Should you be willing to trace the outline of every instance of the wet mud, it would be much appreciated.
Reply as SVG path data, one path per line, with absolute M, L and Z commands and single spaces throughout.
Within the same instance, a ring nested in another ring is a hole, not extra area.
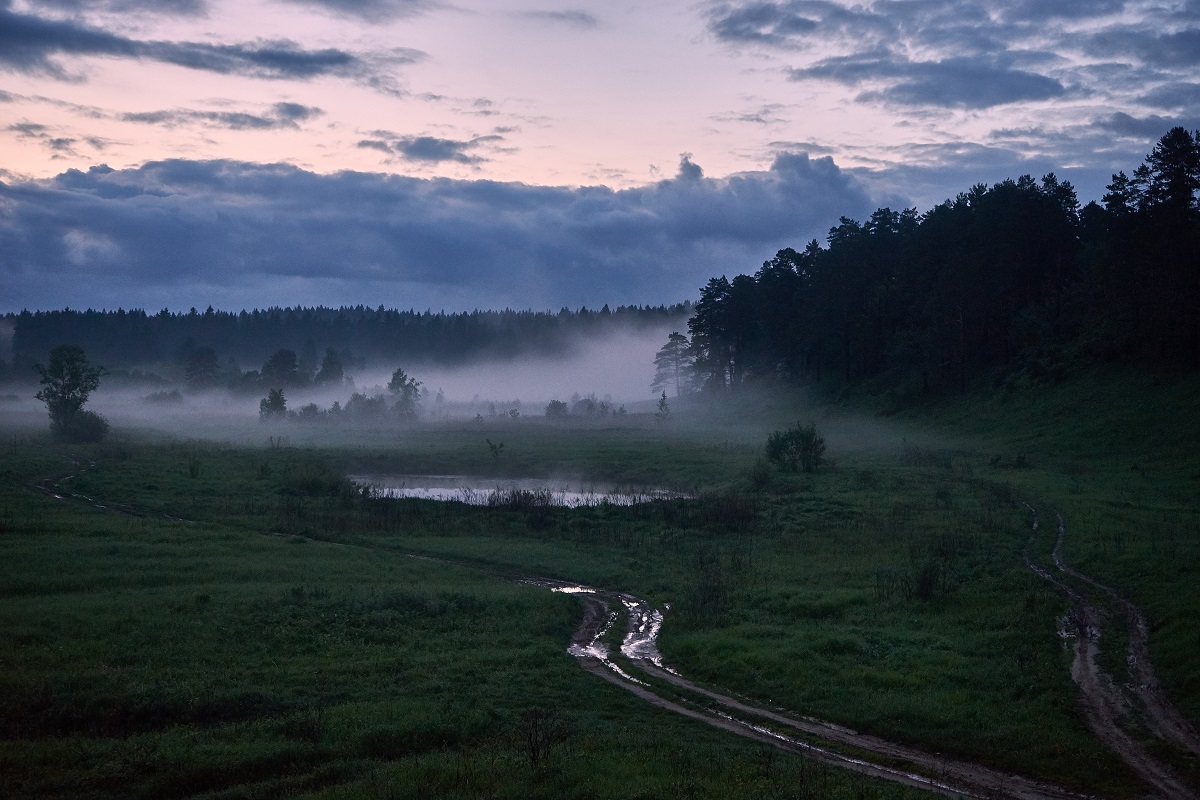
M 1007 797 L 1025 800 L 1065 800 L 1086 795 L 1020 776 L 918 750 L 813 718 L 790 715 L 696 685 L 663 663 L 656 639 L 664 618 L 663 612 L 633 595 L 532 577 L 523 582 L 581 596 L 585 614 L 568 650 L 582 668 L 629 691 L 656 706 L 750 739 L 864 774 L 953 797 Z M 598 644 L 613 627 L 613 607 L 625 608 L 626 629 L 620 648 L 621 659 L 628 668 L 616 663 L 608 645 Z M 703 699 L 700 703 L 672 697 L 671 687 Z M 632 677 L 633 670 L 655 682 Z
M 1056 573 L 1032 560 L 1031 553 L 1041 527 L 1036 509 L 1027 505 L 1033 516 L 1031 537 L 1023 555 L 1027 567 L 1052 585 L 1071 602 L 1067 624 L 1060 629 L 1060 634 L 1075 641 L 1071 675 L 1080 690 L 1080 702 L 1084 718 L 1094 734 L 1161 796 L 1170 800 L 1198 800 L 1200 794 L 1186 783 L 1166 764 L 1154 756 L 1126 730 L 1125 724 L 1138 722 L 1157 738 L 1200 755 L 1200 740 L 1195 731 L 1167 699 L 1153 670 L 1148 651 L 1148 625 L 1143 613 L 1133 603 L 1116 592 L 1069 566 L 1061 553 L 1067 527 L 1061 515 L 1056 514 L 1057 536 L 1052 553 Z M 1108 620 L 1107 610 L 1091 596 L 1093 592 L 1104 595 L 1119 609 L 1126 621 L 1129 639 L 1127 659 L 1130 681 L 1123 685 L 1118 683 L 1098 663 L 1099 643 Z

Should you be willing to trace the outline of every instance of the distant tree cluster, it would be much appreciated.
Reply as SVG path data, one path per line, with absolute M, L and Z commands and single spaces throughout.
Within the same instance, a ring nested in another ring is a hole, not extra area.
M 345 420 L 356 421 L 381 421 L 390 418 L 411 422 L 419 416 L 422 397 L 421 382 L 408 375 L 402 368 L 397 368 L 393 373 L 387 387 L 392 399 L 382 394 L 371 396 L 357 392 L 353 393 L 344 407 L 337 400 L 326 410 L 311 402 L 295 411 L 287 409 L 284 388 L 295 383 L 288 383 L 288 376 L 294 375 L 292 359 L 286 356 L 272 357 L 273 369 L 264 369 L 264 376 L 283 385 L 269 389 L 266 396 L 260 400 L 260 420 L 265 422 L 292 419 L 308 422 Z
M 623 405 L 618 406 L 614 404 L 611 397 L 607 396 L 602 399 L 598 399 L 594 392 L 584 397 L 576 393 L 571 398 L 570 404 L 560 400 L 551 400 L 545 408 L 545 417 L 561 419 L 570 416 L 597 417 L 605 417 L 609 415 L 624 416 L 627 412 Z
M 1093 202 L 1081 209 L 1072 185 L 1049 174 L 1039 182 L 1028 176 L 990 186 L 978 185 L 924 214 L 880 208 L 864 223 L 843 217 L 823 247 L 814 240 L 802 251 L 783 249 L 754 274 L 710 279 L 688 323 L 689 337 L 674 332 L 656 358 L 655 390 L 678 387 L 712 391 L 777 379 L 876 383 L 900 403 L 930 391 L 961 390 L 981 376 L 999 380 L 1052 378 L 1083 359 L 1132 361 L 1200 370 L 1200 135 L 1177 127 L 1163 136 L 1132 177 L 1115 174 L 1101 205 Z

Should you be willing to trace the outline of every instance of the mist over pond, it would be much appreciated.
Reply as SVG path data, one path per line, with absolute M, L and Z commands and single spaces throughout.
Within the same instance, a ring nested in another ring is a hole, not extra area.
M 351 481 L 382 497 L 420 499 L 496 507 L 518 504 L 579 508 L 605 504 L 626 506 L 654 500 L 684 497 L 682 493 L 659 487 L 633 486 L 614 486 L 610 484 L 550 479 L 502 479 L 465 475 L 402 475 L 361 474 L 348 476 Z

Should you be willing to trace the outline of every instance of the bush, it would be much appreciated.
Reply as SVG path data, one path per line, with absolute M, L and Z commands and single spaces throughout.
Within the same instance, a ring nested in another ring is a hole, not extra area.
M 777 431 L 771 434 L 766 445 L 766 455 L 768 460 L 789 471 L 815 472 L 824 459 L 825 442 L 818 434 L 813 423 L 807 426 L 797 426 L 786 431 Z
M 558 400 L 551 400 L 545 408 L 545 414 L 547 417 L 556 418 L 566 417 L 568 414 L 568 407 L 565 402 Z
M 109 430 L 109 424 L 106 419 L 97 413 L 85 410 L 80 410 L 62 420 L 52 420 L 51 427 L 54 436 L 61 441 L 72 443 L 93 443 L 103 441 Z

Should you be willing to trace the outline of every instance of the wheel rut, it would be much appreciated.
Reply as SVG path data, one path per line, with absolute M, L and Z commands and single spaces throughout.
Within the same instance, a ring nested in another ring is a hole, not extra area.
M 1075 640 L 1071 677 L 1079 688 L 1081 709 L 1090 729 L 1136 773 L 1167 800 L 1198 800 L 1200 794 L 1127 732 L 1121 723 L 1134 718 L 1160 739 L 1195 754 L 1200 754 L 1200 737 L 1166 697 L 1151 664 L 1148 646 L 1148 625 L 1144 615 L 1133 603 L 1113 590 L 1068 565 L 1062 554 L 1066 526 L 1062 516 L 1056 513 L 1057 535 L 1051 557 L 1058 575 L 1033 560 L 1031 553 L 1039 533 L 1040 521 L 1036 509 L 1026 504 L 1033 516 L 1031 536 L 1023 557 L 1027 567 L 1052 585 L 1070 601 L 1069 630 L 1062 632 Z M 1090 592 L 1097 592 L 1108 598 L 1119 609 L 1127 625 L 1129 641 L 1126 660 L 1131 680 L 1123 687 L 1098 664 L 1099 642 L 1108 619 L 1104 608 L 1093 599 Z M 1059 576 L 1067 576 L 1087 588 L 1079 588 Z

